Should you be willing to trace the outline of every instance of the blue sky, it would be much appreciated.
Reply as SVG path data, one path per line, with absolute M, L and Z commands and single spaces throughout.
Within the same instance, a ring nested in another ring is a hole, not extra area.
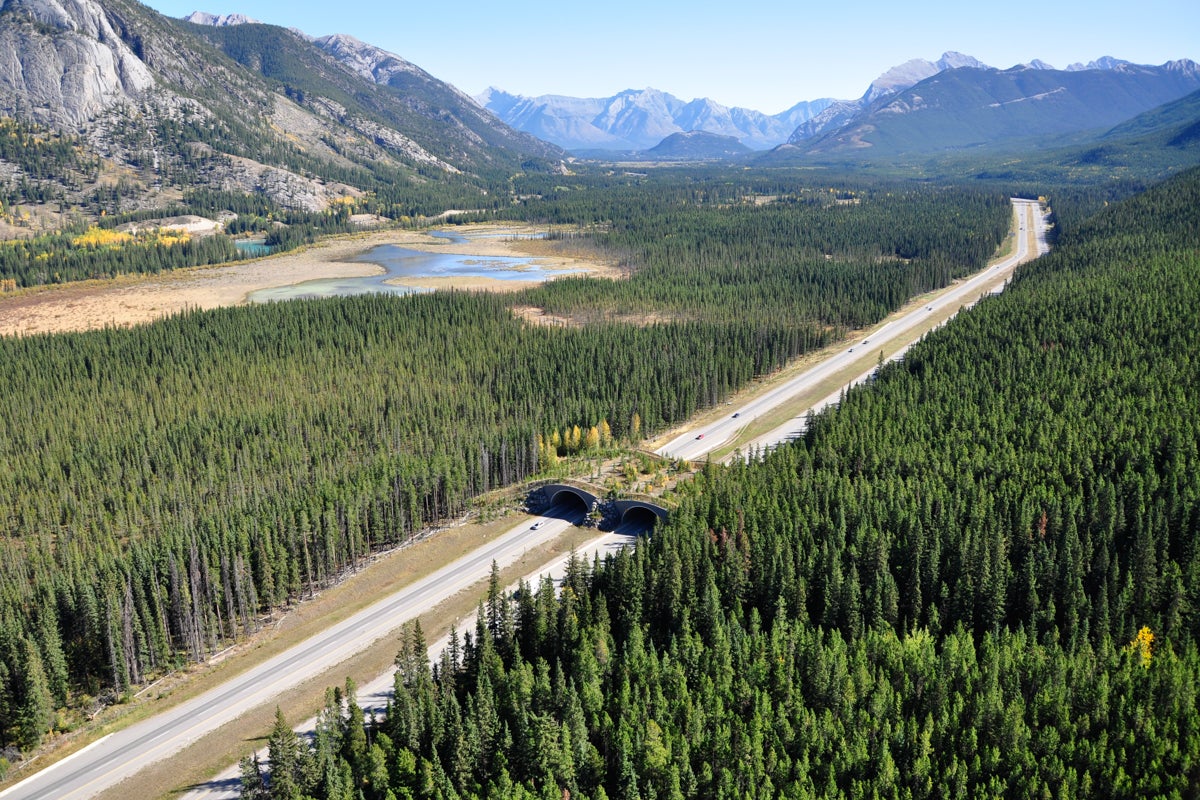
M 777 113 L 804 99 L 858 97 L 883 70 L 914 57 L 936 60 L 945 50 L 957 50 L 1001 68 L 1039 58 L 1059 68 L 1109 55 L 1140 63 L 1159 64 L 1178 57 L 1200 60 L 1200 2 L 1192 0 L 997 2 L 979 3 L 968 0 L 909 3 L 844 0 L 798 0 L 711 4 L 702 2 L 607 0 L 603 3 L 578 4 L 563 0 L 423 2 L 347 0 L 320 3 L 279 0 L 150 0 L 151 7 L 176 18 L 198 9 L 217 14 L 239 12 L 268 23 L 296 27 L 314 36 L 343 32 L 393 52 L 473 95 L 491 85 L 519 94 L 603 97 L 625 89 L 651 86 L 687 100 L 704 95 L 723 104 Z

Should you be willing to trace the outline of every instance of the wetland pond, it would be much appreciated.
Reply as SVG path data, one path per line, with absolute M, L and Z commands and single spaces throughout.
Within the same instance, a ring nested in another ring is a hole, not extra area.
M 487 256 L 423 251 L 397 245 L 384 244 L 374 247 L 350 260 L 378 265 L 384 273 L 366 276 L 310 280 L 295 284 L 256 290 L 246 297 L 251 302 L 266 302 L 305 298 L 319 298 L 356 295 L 375 292 L 402 294 L 432 291 L 428 288 L 406 285 L 404 280 L 438 278 L 482 278 L 504 281 L 542 281 L 556 276 L 573 273 L 577 270 L 548 269 L 539 265 L 535 258 L 527 256 Z M 451 245 L 469 243 L 472 239 L 454 232 L 436 231 L 431 236 L 448 241 Z M 526 235 L 519 238 L 536 238 Z M 474 238 L 490 238 L 486 235 Z

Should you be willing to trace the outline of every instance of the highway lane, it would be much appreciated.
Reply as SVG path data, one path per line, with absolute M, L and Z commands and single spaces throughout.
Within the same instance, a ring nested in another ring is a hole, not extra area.
M 812 391 L 822 383 L 859 365 L 860 372 L 851 374 L 851 380 L 839 381 L 837 390 L 809 407 L 816 411 L 837 400 L 846 385 L 867 379 L 875 371 L 879 351 L 886 346 L 904 343 L 904 348 L 888 359 L 900 358 L 909 343 L 904 339 L 925 322 L 928 316 L 947 309 L 960 309 L 977 301 L 989 284 L 1009 277 L 1017 265 L 1047 251 L 1045 219 L 1036 201 L 1012 198 L 1016 221 L 1016 246 L 1013 253 L 1003 260 L 943 290 L 935 297 L 912 311 L 894 317 L 855 342 L 847 345 L 820 363 L 738 407 L 729 407 L 729 413 L 719 420 L 688 430 L 656 451 L 664 457 L 698 461 L 737 437 L 744 427 L 755 418 L 768 413 L 800 394 Z M 795 436 L 802 428 L 807 411 L 769 433 L 746 443 L 742 450 L 768 449 Z
M 601 557 L 633 544 L 644 529 L 644 524 L 625 524 L 613 531 L 599 535 L 575 550 L 576 557 L 590 565 L 594 554 Z M 181 800 L 237 800 L 240 794 L 240 765 L 234 764 L 203 784 L 196 786 L 182 796 Z M 357 690 L 358 701 L 369 718 L 372 711 L 381 716 L 385 711 L 392 692 L 394 670 L 389 670 L 378 677 L 359 686 Z M 523 578 L 536 589 L 543 575 L 547 575 L 558 583 L 564 578 L 570 554 L 566 554 L 540 567 Z M 448 634 L 427 648 L 430 661 L 435 662 L 449 645 Z M 459 632 L 474 630 L 476 619 L 474 614 L 455 622 L 455 626 Z M 295 727 L 297 733 L 308 737 L 315 730 L 316 716 Z M 265 766 L 268 760 L 266 749 L 262 748 L 256 753 Z M 516 591 L 517 584 L 507 587 L 507 591 Z
M 52 765 L 0 793 L 5 800 L 44 798 L 82 800 L 113 786 L 148 765 L 171 755 L 195 740 L 254 707 L 268 704 L 283 691 L 342 661 L 382 637 L 394 633 L 404 622 L 459 591 L 487 577 L 493 560 L 504 566 L 517 560 L 525 549 L 550 541 L 579 519 L 556 518 L 561 509 L 542 519 L 536 528 L 526 521 L 489 544 L 367 608 L 339 624 L 190 701 L 102 739 L 70 757 Z M 847 349 L 799 376 L 735 410 L 726 419 L 680 437 L 659 450 L 667 456 L 696 459 L 726 442 L 748 421 L 863 358 Z M 1028 236 L 1019 236 L 1015 256 L 950 289 L 927 305 L 874 331 L 862 345 L 882 345 L 912 328 L 923 313 L 969 298 L 995 271 L 1008 272 L 1029 253 Z M 1039 214 L 1027 213 L 1028 223 L 1037 234 L 1034 250 L 1045 253 L 1044 226 Z
M 502 568 L 518 560 L 527 549 L 550 541 L 583 520 L 583 512 L 563 507 L 551 509 L 546 516 L 525 521 L 478 549 L 368 607 L 332 627 L 186 703 L 107 736 L 82 751 L 48 767 L 0 793 L 3 800 L 84 800 L 114 785 L 148 765 L 171 755 L 196 739 L 257 706 L 267 704 L 284 691 L 337 664 L 398 629 L 406 621 L 454 594 L 488 577 L 493 560 Z
M 727 441 L 748 421 L 858 361 L 865 361 L 870 366 L 849 382 L 865 381 L 875 371 L 876 363 L 862 354 L 878 352 L 871 345 L 882 346 L 902 336 L 924 321 L 925 315 L 944 308 L 974 302 L 981 294 L 981 288 L 1007 273 L 1035 252 L 1039 255 L 1047 251 L 1044 221 L 1035 203 L 1014 200 L 1014 213 L 1017 217 L 1017 246 L 1013 256 L 944 291 L 941 295 L 910 314 L 889 321 L 852 348 L 867 348 L 855 355 L 848 346 L 826 361 L 785 384 L 730 412 L 729 416 L 715 424 L 693 430 L 664 447 L 660 452 L 696 452 L 685 447 L 691 442 L 701 443 L 700 451 L 707 452 Z M 237 767 L 233 766 L 220 775 L 186 795 L 184 800 L 233 800 L 238 796 Z M 391 671 L 359 688 L 359 701 L 367 710 L 384 708 L 391 689 Z M 805 417 L 801 416 L 754 440 L 749 446 L 767 448 L 802 432 Z M 619 532 L 593 540 L 579 555 L 590 560 L 595 548 L 609 549 L 624 545 Z M 820 408 L 838 401 L 842 391 L 840 387 L 813 407 Z M 429 648 L 430 657 L 434 660 L 447 644 L 444 639 Z M 566 562 L 565 556 L 552 567 L 559 578 Z M 301 733 L 311 730 L 315 719 L 296 727 Z M 459 630 L 465 630 L 474 624 L 473 618 L 460 621 Z M 907 349 L 907 345 L 891 356 L 898 359 Z M 537 581 L 536 574 L 527 579 Z M 695 439 L 702 432 L 705 438 Z

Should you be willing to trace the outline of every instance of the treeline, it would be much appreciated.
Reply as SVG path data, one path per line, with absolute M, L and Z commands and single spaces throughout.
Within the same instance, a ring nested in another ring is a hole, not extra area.
M 660 430 L 720 401 L 747 381 L 832 340 L 837 330 L 818 312 L 780 310 L 776 316 L 730 314 L 702 301 L 670 323 L 635 325 L 613 322 L 554 329 L 522 325 L 509 311 L 507 298 L 449 293 L 405 298 L 373 296 L 190 313 L 137 329 L 0 340 L 0 522 L 0 738 L 29 747 L 56 722 L 50 710 L 124 690 L 188 660 L 198 660 L 257 624 L 261 616 L 353 571 L 372 549 L 394 545 L 433 522 L 460 514 L 475 495 L 529 477 L 550 455 L 555 431 L 605 431 L 616 440 Z M 938 240 L 920 226 L 941 224 L 940 218 L 899 216 L 915 241 Z M 752 306 L 756 288 L 748 281 L 724 291 L 727 302 Z M 988 237 L 993 211 L 970 218 Z M 223 205 L 229 197 L 200 195 L 194 202 Z M 701 237 L 700 229 L 681 226 L 681 237 Z M 884 205 L 874 212 L 902 214 L 901 206 Z
M 555 313 L 591 319 L 669 312 L 689 318 L 753 319 L 762 325 L 781 318 L 819 319 L 828 324 L 851 328 L 873 323 L 916 294 L 936 289 L 983 266 L 1009 231 L 1012 207 L 1004 193 L 955 187 L 927 187 L 901 183 L 877 183 L 831 188 L 807 180 L 741 176 L 731 186 L 713 176 L 689 176 L 668 171 L 647 178 L 599 179 L 600 185 L 546 187 L 538 199 L 524 202 L 518 213 L 556 225 L 553 238 L 568 239 L 573 248 L 594 251 L 600 258 L 625 262 L 632 274 L 628 281 L 562 278 L 527 293 L 527 301 Z
M 6 529 L 0 550 L 0 727 L 5 741 L 31 747 L 54 721 L 48 710 L 132 686 L 189 660 L 199 660 L 257 624 L 262 614 L 340 579 L 373 549 L 395 545 L 435 521 L 461 514 L 473 496 L 525 478 L 539 468 L 539 438 L 567 425 L 608 427 L 614 436 L 625 437 L 636 418 L 650 431 L 679 421 L 796 352 L 829 341 L 823 331 L 777 338 L 746 325 L 597 326 L 587 330 L 531 329 L 514 320 L 501 297 L 441 293 L 404 298 L 373 296 L 191 313 L 140 329 L 0 340 L 0 517 Z M 44 676 L 51 693 L 20 685 L 29 676 Z
M 505 598 L 494 583 L 475 630 L 459 636 L 431 669 L 419 629 L 410 626 L 401 644 L 393 700 L 384 719 L 357 732 L 363 714 L 332 703 L 326 717 L 338 721 L 316 749 L 271 747 L 303 768 L 272 790 L 260 788 L 256 764 L 244 764 L 244 796 L 340 798 L 647 797 L 1189 797 L 1200 784 L 1200 341 L 1194 322 L 1200 314 L 1200 172 L 1193 171 L 1063 233 L 1063 248 L 1022 273 L 1014 286 L 931 336 L 832 411 L 815 417 L 804 438 L 753 463 L 705 471 L 669 523 L 636 549 L 591 565 L 572 563 L 560 594 L 549 581 Z
M 242 257 L 230 236 L 249 233 L 265 233 L 265 243 L 275 252 L 281 252 L 312 243 L 322 236 L 354 231 L 348 205 L 340 204 L 325 212 L 309 212 L 282 208 L 261 197 L 243 196 L 236 193 L 199 190 L 185 195 L 184 204 L 168 208 L 126 213 L 102 218 L 99 227 L 110 230 L 125 223 L 186 214 L 215 215 L 222 211 L 237 209 L 238 217 L 226 226 L 226 234 L 174 237 L 165 241 L 149 238 L 97 247 L 80 245 L 79 240 L 85 230 L 83 226 L 75 226 L 58 233 L 0 243 L 0 279 L 15 281 L 16 286 L 24 287 L 133 274 L 154 274 L 179 268 L 228 263 Z
M 188 214 L 212 217 L 229 210 L 239 215 L 225 227 L 225 234 L 191 238 L 187 242 L 148 247 L 143 243 L 136 246 L 81 248 L 74 241 L 86 226 L 76 225 L 60 232 L 27 239 L 0 242 L 0 280 L 11 280 L 24 287 L 133 274 L 155 274 L 172 269 L 228 263 L 240 257 L 230 235 L 262 233 L 274 253 L 282 252 L 315 242 L 321 237 L 360 230 L 349 220 L 352 212 L 381 214 L 397 219 L 400 224 L 417 225 L 422 215 L 435 214 L 448 206 L 467 205 L 474 190 L 429 186 L 415 191 L 402 186 L 383 186 L 378 193 L 316 212 L 285 208 L 260 195 L 202 189 L 188 191 L 180 204 L 165 208 L 121 212 L 123 195 L 136 193 L 118 186 L 97 188 L 90 198 L 98 215 L 102 210 L 115 212 L 99 217 L 99 226 L 111 229 L 125 223 Z M 498 199 L 484 204 L 475 199 L 472 205 L 494 207 Z M 38 199 L 45 201 L 49 196 L 35 198 L 24 195 L 12 201 Z M 483 208 L 475 220 L 487 213 Z
M 28 239 L 0 242 L 0 279 L 12 279 L 16 286 L 24 287 L 137 273 L 157 274 L 163 270 L 228 262 L 239 258 L 233 240 L 225 236 L 191 237 L 184 241 L 162 242 L 154 239 L 102 247 L 81 246 L 75 241 L 84 232 L 80 229 Z

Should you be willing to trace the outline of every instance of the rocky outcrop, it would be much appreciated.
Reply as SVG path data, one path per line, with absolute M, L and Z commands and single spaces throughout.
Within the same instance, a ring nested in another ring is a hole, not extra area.
M 285 206 L 310 211 L 319 211 L 327 208 L 331 200 L 347 196 L 362 196 L 360 190 L 342 183 L 327 182 L 240 157 L 230 157 L 228 169 L 222 171 L 221 188 L 230 191 L 265 194 Z
M 362 42 L 346 34 L 336 34 L 316 38 L 312 42 L 335 58 L 348 66 L 365 79 L 377 84 L 386 85 L 390 84 L 396 75 L 404 73 L 413 74 L 423 72 L 420 68 L 392 53 Z
M 138 55 L 139 40 L 125 41 L 99 3 L 94 0 L 7 0 L 0 12 L 0 113 L 27 119 L 52 127 L 78 130 L 108 107 L 140 98 L 155 85 L 154 77 Z
M 183 18 L 185 21 L 196 24 L 220 27 L 248 24 L 260 24 L 258 20 L 237 13 L 222 15 L 214 15 L 208 12 L 196 11 Z
M 136 0 L 0 0 L 0 114 L 72 135 L 91 163 L 111 174 L 86 178 L 91 187 L 67 173 L 43 176 L 52 194 L 80 204 L 103 183 L 110 212 L 153 207 L 165 194 L 200 186 L 263 193 L 286 207 L 316 210 L 347 192 L 335 182 L 347 180 L 368 191 L 433 168 L 453 177 L 485 167 L 511 167 L 561 157 L 558 149 L 506 127 L 464 94 L 397 56 L 346 36 L 312 37 L 235 14 L 222 17 L 197 11 L 184 21 L 167 18 Z M 119 193 L 106 188 L 119 179 Z

